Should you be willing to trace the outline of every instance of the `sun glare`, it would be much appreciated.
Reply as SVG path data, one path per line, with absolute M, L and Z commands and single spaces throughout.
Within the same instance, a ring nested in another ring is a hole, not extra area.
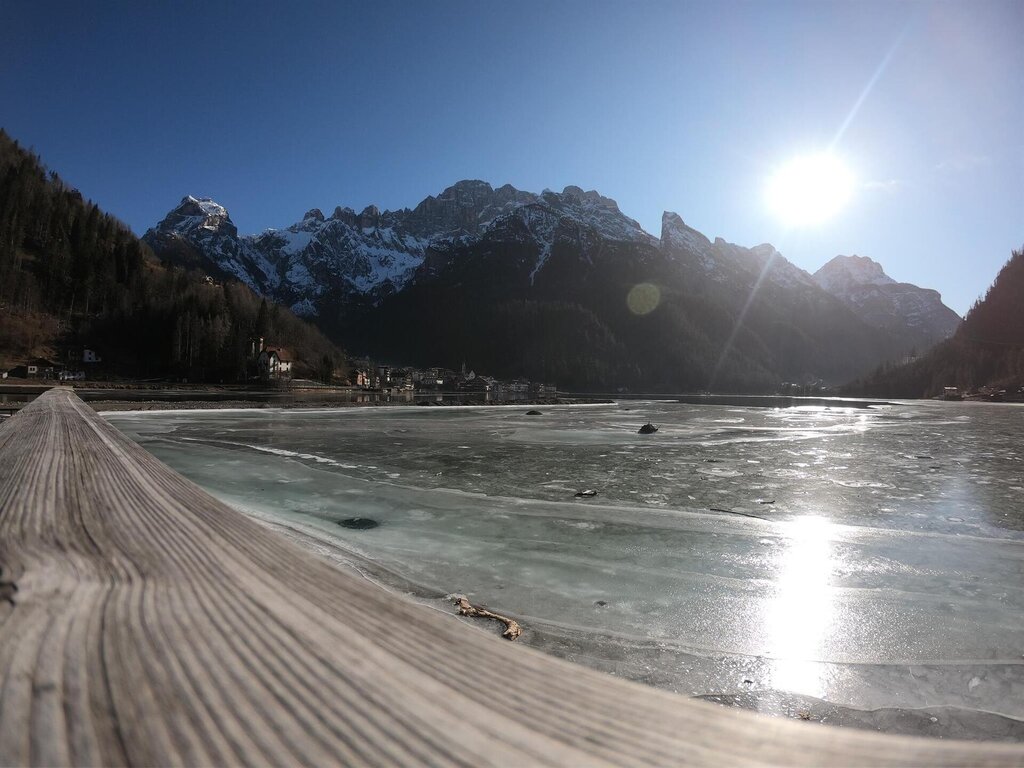
M 842 210 L 851 198 L 854 187 L 854 175 L 842 160 L 828 152 L 801 156 L 793 159 L 778 168 L 768 181 L 766 189 L 766 200 L 769 207 L 787 226 L 802 227 L 818 225 L 830 219 Z

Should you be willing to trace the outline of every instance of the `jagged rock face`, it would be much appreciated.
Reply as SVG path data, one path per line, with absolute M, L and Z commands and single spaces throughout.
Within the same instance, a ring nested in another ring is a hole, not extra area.
M 835 257 L 816 272 L 814 278 L 817 283 L 834 295 L 841 295 L 849 291 L 865 285 L 884 285 L 896 283 L 893 279 L 886 275 L 881 265 L 869 257 L 840 255 Z
M 539 195 L 506 185 L 495 189 L 483 181 L 460 181 L 436 196 L 428 197 L 412 210 L 382 211 L 372 204 L 357 214 L 350 208 L 337 207 L 328 219 L 318 208 L 307 212 L 302 221 L 286 228 L 240 237 L 225 208 L 210 200 L 188 197 L 143 238 L 160 254 L 184 245 L 206 257 L 215 271 L 232 275 L 301 313 L 315 314 L 321 297 L 375 297 L 402 290 L 426 264 L 429 272 L 454 247 L 507 232 L 508 217 L 534 220 L 540 253 L 533 274 L 542 268 L 550 252 L 554 226 L 538 224 L 539 218 L 564 219 L 595 230 L 601 237 L 616 241 L 657 242 L 634 221 L 622 214 L 614 200 L 570 186 L 561 193 L 546 191 Z
M 634 387 L 709 387 L 726 378 L 737 386 L 768 388 L 783 380 L 842 382 L 925 343 L 917 327 L 929 327 L 936 306 L 958 320 L 932 292 L 892 282 L 873 262 L 854 261 L 849 268 L 829 267 L 821 280 L 794 266 L 769 244 L 747 248 L 704 236 L 672 212 L 664 213 L 660 240 L 622 213 L 613 199 L 573 186 L 538 194 L 472 180 L 458 182 L 409 210 L 337 207 L 328 218 L 317 208 L 289 227 L 240 237 L 224 208 L 207 199 L 187 198 L 144 238 L 161 256 L 237 278 L 298 313 L 316 317 L 324 329 L 366 345 L 355 349 L 426 364 L 458 363 L 468 355 L 496 374 L 550 376 L 583 387 L 619 383 Z M 628 305 L 628 293 L 640 284 L 652 286 L 661 303 L 639 316 Z
M 961 318 L 942 303 L 940 294 L 934 290 L 897 282 L 887 275 L 881 265 L 868 257 L 854 256 L 837 256 L 816 272 L 814 278 L 817 284 L 852 308 L 858 316 L 871 326 L 905 336 L 907 349 L 915 348 L 921 352 L 953 334 L 961 322 Z
M 250 247 L 244 238 L 240 238 L 225 208 L 210 199 L 187 196 L 154 228 L 148 231 L 143 238 L 157 253 L 175 252 L 180 260 L 191 266 L 200 266 L 224 276 L 234 277 L 260 293 L 271 293 L 281 283 L 276 268 L 257 250 Z
M 422 236 L 429 237 L 440 234 L 452 237 L 479 235 L 493 219 L 509 213 L 517 207 L 536 202 L 536 196 L 527 192 L 522 192 L 509 185 L 493 189 L 490 184 L 482 181 L 470 180 L 457 183 L 436 196 L 428 196 L 408 214 L 409 227 Z
M 770 243 L 748 248 L 736 245 L 719 238 L 712 242 L 700 232 L 686 225 L 677 213 L 665 212 L 662 218 L 661 248 L 670 256 L 686 266 L 717 282 L 747 285 L 752 279 L 759 283 L 766 280 L 777 285 L 810 287 L 814 285 L 813 279 L 808 273 L 789 262 Z
M 701 266 L 710 272 L 714 267 L 714 262 L 710 257 L 712 249 L 712 243 L 707 237 L 695 229 L 688 227 L 677 213 L 666 211 L 662 217 L 662 229 L 660 242 L 663 248 L 672 253 L 688 253 L 701 256 Z

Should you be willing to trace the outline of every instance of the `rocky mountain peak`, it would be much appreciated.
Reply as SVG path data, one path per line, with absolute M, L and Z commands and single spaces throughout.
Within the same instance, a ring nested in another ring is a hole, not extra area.
M 711 243 L 709 239 L 698 231 L 686 225 L 683 219 L 676 212 L 664 211 L 662 217 L 661 242 L 662 249 L 670 251 L 683 250 L 696 254 L 704 254 L 710 249 Z
M 872 326 L 897 332 L 919 347 L 951 333 L 960 319 L 942 304 L 937 293 L 893 281 L 875 260 L 856 256 L 838 256 L 825 265 L 814 278 L 785 259 L 770 243 L 748 248 L 717 238 L 712 242 L 671 210 L 663 213 L 660 240 L 651 236 L 634 220 L 622 213 L 614 200 L 576 185 L 567 185 L 561 191 L 527 192 L 508 184 L 497 187 L 476 178 L 456 182 L 410 210 L 383 211 L 371 204 L 357 214 L 352 208 L 338 206 L 328 219 L 315 207 L 293 226 L 240 237 L 225 208 L 210 198 L 187 196 L 145 238 L 158 252 L 169 253 L 190 266 L 206 262 L 211 272 L 232 275 L 306 314 L 316 314 L 323 296 L 360 296 L 372 302 L 442 268 L 455 253 L 484 244 L 483 248 L 505 253 L 510 245 L 528 248 L 529 282 L 543 281 L 550 257 L 566 247 L 585 255 L 580 263 L 588 264 L 595 243 L 609 243 L 649 261 L 658 252 L 674 273 L 720 285 L 772 285 L 779 289 L 830 293 Z M 425 273 L 421 269 L 429 257 L 432 261 Z
M 226 208 L 208 197 L 199 198 L 188 195 L 155 227 L 156 231 L 164 233 L 183 233 L 202 229 L 214 232 L 225 232 L 233 235 L 237 234 L 237 230 L 231 221 Z
M 156 253 L 176 253 L 178 262 L 190 267 L 200 267 L 212 273 L 235 277 L 258 292 L 267 292 L 280 283 L 275 268 L 238 236 L 237 229 L 231 220 L 225 207 L 206 197 L 196 197 L 189 195 L 153 228 L 147 231 L 142 238 Z
M 592 230 L 604 239 L 620 242 L 641 242 L 651 245 L 657 245 L 657 240 L 644 230 L 638 222 L 622 213 L 614 200 L 603 196 L 595 190 L 583 191 L 580 187 L 569 185 L 560 194 L 546 188 L 539 197 L 533 196 L 535 201 L 545 206 L 554 214 L 574 221 Z
M 381 217 L 381 210 L 375 205 L 372 204 L 365 207 L 360 213 L 358 217 L 359 225 L 363 228 L 371 228 L 379 225 Z
M 439 199 L 453 199 L 465 203 L 476 203 L 490 198 L 494 194 L 494 190 L 488 182 L 480 180 L 461 180 L 443 190 L 438 196 Z
M 184 197 L 179 205 L 175 210 L 185 215 L 194 215 L 227 217 L 228 214 L 226 209 L 211 198 L 205 197 L 199 198 L 189 195 Z
M 619 212 L 619 208 L 616 201 L 602 195 L 595 190 L 584 191 L 581 187 L 570 185 L 563 189 L 562 196 L 576 202 L 583 202 L 607 208 L 612 211 Z
M 781 257 L 781 255 L 774 246 L 768 243 L 763 243 L 750 248 L 751 253 L 762 263 L 777 256 Z
M 846 289 L 854 286 L 891 284 L 897 282 L 884 273 L 883 266 L 869 257 L 840 255 L 835 257 L 813 274 L 815 281 L 823 288 L 832 293 Z
M 679 230 L 687 227 L 683 219 L 678 213 L 671 211 L 664 211 L 662 215 L 662 230 L 664 234 L 666 230 Z
M 340 221 L 350 226 L 354 226 L 356 216 L 355 212 L 352 208 L 337 206 L 332 213 L 331 220 Z
M 940 295 L 937 291 L 895 281 L 887 275 L 879 263 L 868 257 L 839 255 L 832 259 L 813 275 L 814 281 L 823 289 L 848 305 L 868 324 L 893 332 L 898 329 L 907 341 L 907 345 L 922 349 L 950 336 L 960 324 L 960 317 L 942 303 Z
M 404 217 L 404 223 L 417 237 L 431 239 L 447 237 L 478 236 L 483 229 L 497 218 L 511 212 L 514 208 L 536 201 L 536 196 L 519 190 L 508 184 L 495 189 L 489 183 L 479 180 L 462 180 L 448 187 L 436 196 L 428 196 Z

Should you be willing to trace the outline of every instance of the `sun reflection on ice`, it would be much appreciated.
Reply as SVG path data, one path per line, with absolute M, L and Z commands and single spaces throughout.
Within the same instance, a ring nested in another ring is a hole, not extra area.
M 824 692 L 823 666 L 820 661 L 833 617 L 833 588 L 830 583 L 833 569 L 832 536 L 833 525 L 826 519 L 818 516 L 804 516 L 789 522 L 785 532 L 788 542 L 779 559 L 781 568 L 774 595 L 767 604 L 765 620 L 766 636 L 770 644 L 768 655 L 774 659 L 772 671 L 772 688 L 821 698 Z

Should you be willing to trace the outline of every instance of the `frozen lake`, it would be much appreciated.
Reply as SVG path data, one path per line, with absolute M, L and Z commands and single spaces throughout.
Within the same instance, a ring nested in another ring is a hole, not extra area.
M 526 415 L 527 407 L 423 408 L 154 412 L 106 416 L 148 450 L 222 499 L 245 511 L 316 538 L 318 547 L 427 602 L 455 592 L 519 618 L 527 630 L 523 641 L 586 665 L 689 695 L 815 720 L 944 736 L 1024 739 L 1024 406 L 919 402 L 871 408 L 748 408 L 627 401 L 616 405 L 543 407 L 539 416 Z M 378 527 L 354 530 L 338 524 L 353 517 L 377 521 Z M 646 420 L 661 427 L 655 435 L 636 434 Z M 586 488 L 598 491 L 593 498 L 573 496 Z

